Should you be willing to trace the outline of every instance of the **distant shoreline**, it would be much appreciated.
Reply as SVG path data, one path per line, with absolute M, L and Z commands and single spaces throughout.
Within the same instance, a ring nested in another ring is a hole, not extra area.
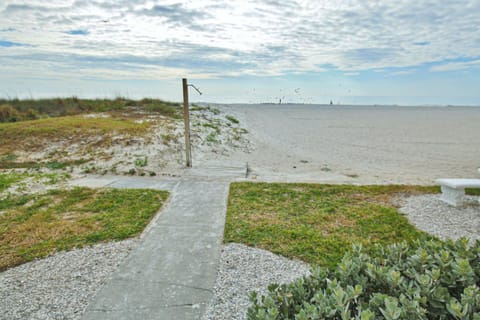
M 326 104 L 304 103 L 281 103 L 283 104 L 275 103 L 220 103 L 198 102 L 191 102 L 198 105 L 223 106 L 243 106 L 241 105 L 250 106 L 310 106 L 319 107 L 340 108 L 351 107 L 355 108 L 360 107 L 377 107 L 381 108 L 385 107 L 398 108 L 480 108 L 480 105 L 413 105 L 381 104 Z

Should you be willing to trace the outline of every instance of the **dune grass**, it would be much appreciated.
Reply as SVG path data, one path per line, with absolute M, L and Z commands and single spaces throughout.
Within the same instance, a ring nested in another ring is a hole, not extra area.
M 41 99 L 0 99 L 0 122 L 14 122 L 26 120 L 30 120 L 45 117 L 52 117 L 74 115 L 95 112 L 103 112 L 124 110 L 128 108 L 135 108 L 158 113 L 168 117 L 180 118 L 181 108 L 179 103 L 170 102 L 157 99 L 146 98 L 141 100 L 135 100 L 119 97 L 115 99 L 80 99 L 76 97 L 59 98 Z
M 310 263 L 333 267 L 340 261 L 346 251 L 350 249 L 352 243 L 361 243 L 367 250 L 375 244 L 384 244 L 398 242 L 403 240 L 410 241 L 421 238 L 431 238 L 425 233 L 418 230 L 408 222 L 392 203 L 392 199 L 399 194 L 439 193 L 439 187 L 395 186 L 369 186 L 263 183 L 244 183 L 231 184 L 225 231 L 225 242 L 236 242 L 265 249 L 290 258 L 297 258 Z
M 167 198 L 169 192 L 152 190 L 76 188 L 72 190 L 51 190 L 43 194 L 36 194 L 17 196 L 10 195 L 0 200 L 0 271 L 34 259 L 44 257 L 57 251 L 66 250 L 105 241 L 120 240 L 138 235 L 145 227 Z M 6 183 L 12 183 L 9 179 Z
M 1 192 L 7 189 L 12 185 L 22 180 L 28 176 L 28 174 L 24 173 L 0 173 L 0 192 Z
M 19 150 L 30 151 L 36 151 L 44 148 L 44 143 L 53 141 L 66 140 L 72 143 L 83 142 L 87 137 L 98 136 L 103 138 L 98 143 L 108 143 L 110 137 L 114 135 L 142 135 L 146 133 L 150 125 L 150 122 L 138 123 L 131 119 L 113 118 L 109 117 L 103 118 L 87 118 L 78 114 L 77 116 L 70 116 L 49 118 L 11 123 L 6 123 L 0 124 L 0 140 L 2 143 L 0 146 L 0 155 L 5 156 Z
M 47 186 L 52 186 L 65 181 L 71 178 L 70 174 L 65 172 L 43 172 L 40 170 L 36 171 L 15 172 L 17 171 L 0 171 L 0 202 L 3 196 L 13 190 L 8 190 L 11 186 L 15 186 L 14 191 L 19 192 L 25 193 L 29 192 L 29 185 L 33 184 Z

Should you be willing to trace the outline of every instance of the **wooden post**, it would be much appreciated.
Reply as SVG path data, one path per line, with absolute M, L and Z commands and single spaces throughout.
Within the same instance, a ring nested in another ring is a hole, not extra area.
M 183 77 L 182 81 L 183 87 L 183 99 L 184 105 L 183 109 L 184 111 L 184 120 L 185 136 L 186 158 L 186 167 L 192 167 L 191 149 L 190 136 L 190 129 L 189 112 L 188 91 L 187 79 Z

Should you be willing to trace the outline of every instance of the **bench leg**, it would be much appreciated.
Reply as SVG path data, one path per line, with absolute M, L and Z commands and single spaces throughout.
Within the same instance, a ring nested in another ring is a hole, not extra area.
M 441 200 L 451 205 L 456 207 L 458 206 L 462 206 L 463 204 L 464 199 L 465 191 L 464 189 L 456 189 L 446 186 L 442 185 L 441 187 L 442 193 Z

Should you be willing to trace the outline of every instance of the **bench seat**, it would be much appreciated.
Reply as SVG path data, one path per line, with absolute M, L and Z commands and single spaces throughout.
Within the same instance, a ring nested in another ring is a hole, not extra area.
M 464 201 L 465 192 L 465 188 L 480 188 L 480 179 L 437 179 L 436 182 L 441 185 L 442 195 L 441 200 L 447 203 L 456 207 L 463 205 Z

